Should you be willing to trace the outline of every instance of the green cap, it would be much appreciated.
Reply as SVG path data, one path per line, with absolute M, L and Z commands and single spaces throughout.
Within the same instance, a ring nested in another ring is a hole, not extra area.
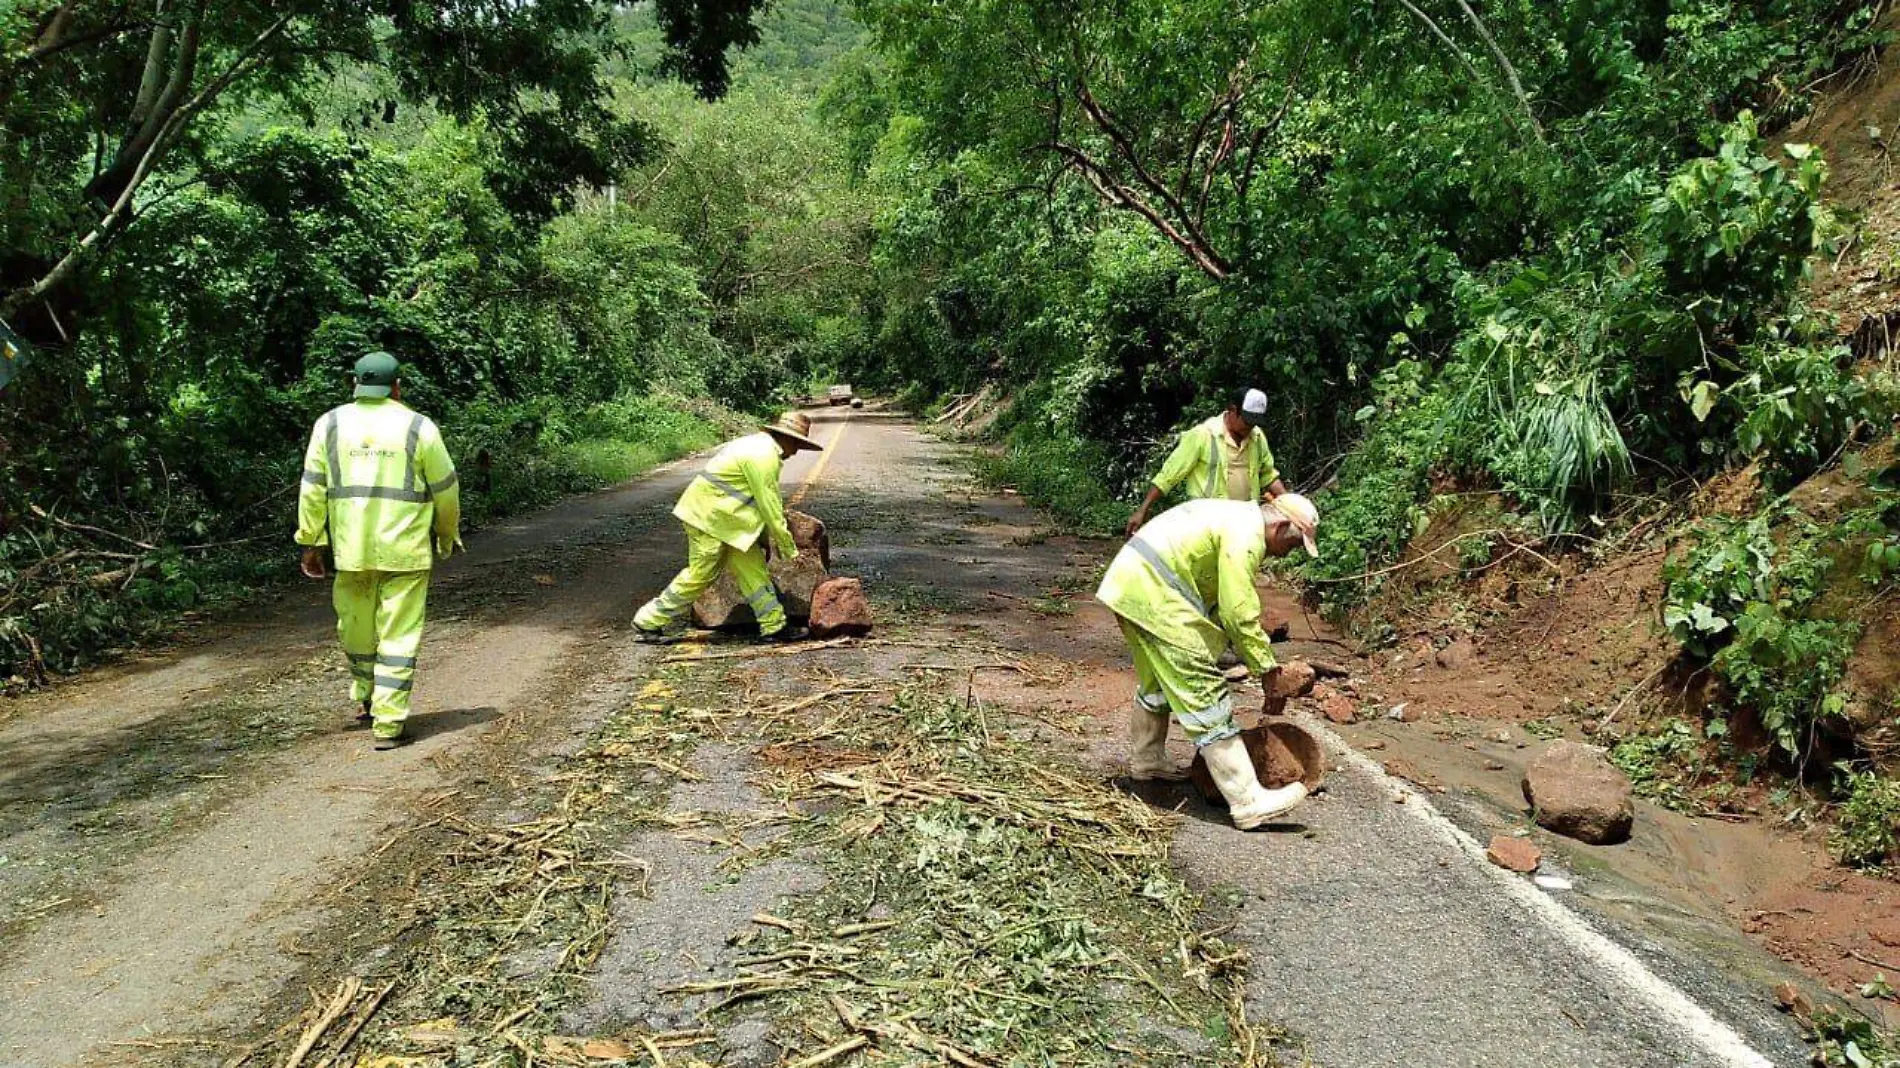
M 358 360 L 354 367 L 355 397 L 388 398 L 398 378 L 400 364 L 395 357 L 385 352 L 378 351 L 367 354 Z

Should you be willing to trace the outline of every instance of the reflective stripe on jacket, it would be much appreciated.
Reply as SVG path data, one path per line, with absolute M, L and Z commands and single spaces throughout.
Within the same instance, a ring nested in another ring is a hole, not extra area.
M 438 546 L 445 548 L 459 540 L 459 492 L 455 470 L 437 426 L 430 419 L 389 398 L 361 398 L 328 412 L 316 424 L 306 453 L 299 500 L 298 545 L 330 545 L 339 571 L 414 571 L 431 569 Z
M 761 432 L 726 443 L 707 463 L 702 473 L 689 484 L 673 511 L 674 516 L 740 551 L 749 549 L 768 530 L 775 550 L 782 559 L 794 559 L 798 554 L 787 524 L 779 484 L 783 463 L 780 445 L 769 433 Z
M 1184 432 L 1152 483 L 1165 494 L 1181 484 L 1189 499 L 1227 499 L 1226 456 L 1236 448 L 1227 434 L 1223 416 L 1215 416 Z M 1252 501 L 1261 501 L 1264 489 L 1280 476 L 1264 433 L 1258 428 L 1253 428 L 1247 442 L 1238 448 L 1246 450 Z
M 1189 649 L 1206 648 L 1206 628 L 1223 630 L 1239 656 L 1258 676 L 1276 663 L 1260 621 L 1261 608 L 1254 580 L 1266 551 L 1262 513 L 1255 502 L 1197 499 L 1168 510 L 1142 528 L 1113 559 L 1095 595 L 1108 608 L 1169 645 Z

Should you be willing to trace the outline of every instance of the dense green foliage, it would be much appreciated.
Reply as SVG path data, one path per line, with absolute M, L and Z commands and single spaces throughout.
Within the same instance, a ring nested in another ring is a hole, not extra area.
M 1672 557 L 1664 569 L 1663 624 L 1690 654 L 1707 658 L 1738 706 L 1752 710 L 1786 755 L 1802 759 L 1815 746 L 1817 731 L 1841 727 L 1847 698 L 1838 690 L 1860 629 L 1854 620 L 1833 618 L 1824 599 L 1845 572 L 1877 591 L 1885 586 L 1892 572 L 1884 548 L 1890 504 L 1854 512 L 1834 523 L 1819 523 L 1780 503 L 1747 520 L 1709 519 L 1692 532 L 1688 553 Z M 1879 547 L 1861 558 L 1845 549 L 1850 546 Z
M 857 2 L 889 67 L 852 72 L 833 88 L 832 110 L 850 124 L 862 185 L 885 198 L 873 260 L 879 284 L 859 375 L 943 395 L 999 378 L 1017 387 L 1010 438 L 1020 451 L 1100 457 L 1096 504 L 1064 506 L 1076 515 L 1131 497 L 1170 433 L 1256 383 L 1273 395 L 1275 452 L 1296 485 L 1330 488 L 1315 579 L 1350 577 L 1386 561 L 1405 543 L 1434 475 L 1503 488 L 1548 531 L 1563 532 L 1606 512 L 1629 484 L 1765 453 L 1788 476 L 1804 474 L 1887 409 L 1884 391 L 1847 373 L 1847 355 L 1799 311 L 1794 291 L 1831 228 L 1819 200 L 1826 165 L 1798 145 L 1777 159 L 1757 127 L 1799 115 L 1807 99 L 1787 91 L 1873 44 L 1872 5 L 1823 0 L 1472 6 L 1193 3 L 1009 5 Z M 1342 582 L 1325 588 L 1344 605 L 1375 587 Z
M 348 396 L 348 366 L 366 349 L 387 348 L 405 362 L 405 399 L 444 426 L 474 520 L 618 480 L 733 430 L 732 410 L 762 411 L 813 376 L 845 336 L 868 212 L 842 181 L 842 145 L 784 84 L 804 84 L 856 37 L 834 2 L 785 2 L 754 31 L 751 0 L 680 0 L 629 11 L 580 2 L 528 5 L 498 17 L 485 4 L 250 5 L 212 19 L 200 3 L 31 4 L 9 10 L 0 46 L 0 293 L 18 312 L 5 318 L 43 347 L 0 398 L 0 680 L 74 667 L 176 614 L 285 576 L 295 473 L 311 421 Z M 110 144 L 147 109 L 165 130 L 121 191 Z M 140 93 L 148 45 L 163 83 L 177 83 L 186 104 Z M 727 67 L 725 46 L 757 38 L 760 52 Z M 659 67 L 689 75 L 690 88 L 650 77 Z
M 1841 809 L 1836 827 L 1830 837 L 1830 844 L 1842 863 L 1869 868 L 1880 868 L 1900 862 L 1900 781 L 1870 771 L 1845 773 L 1843 788 L 1846 799 Z

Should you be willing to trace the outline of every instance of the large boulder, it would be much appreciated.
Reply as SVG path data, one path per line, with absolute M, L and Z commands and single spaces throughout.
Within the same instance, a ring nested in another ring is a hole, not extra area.
M 1263 787 L 1276 788 L 1295 782 L 1304 782 L 1310 791 L 1319 789 L 1325 774 L 1324 750 L 1316 736 L 1290 721 L 1274 720 L 1243 730 L 1241 736 Z M 1222 805 L 1226 803 L 1206 766 L 1204 758 L 1197 752 L 1189 770 L 1189 777 L 1209 804 Z
M 1633 791 L 1627 776 L 1610 762 L 1601 749 L 1563 739 L 1550 744 L 1533 760 L 1522 780 L 1522 792 L 1533 809 L 1537 824 L 1551 831 L 1592 844 L 1611 844 L 1628 840 L 1634 822 Z
M 787 524 L 801 555 L 795 560 L 787 561 L 774 555 L 769 564 L 770 573 L 788 616 L 798 620 L 808 619 L 812 610 L 812 599 L 817 589 L 829 576 L 829 540 L 823 522 L 803 512 L 787 511 Z M 740 593 L 730 574 L 722 574 L 718 582 L 695 602 L 692 613 L 698 626 L 714 629 L 756 625 L 756 617 Z
M 813 638 L 860 637 L 869 633 L 872 627 L 872 616 L 860 580 L 855 578 L 830 578 L 817 587 L 812 599 L 809 624 Z

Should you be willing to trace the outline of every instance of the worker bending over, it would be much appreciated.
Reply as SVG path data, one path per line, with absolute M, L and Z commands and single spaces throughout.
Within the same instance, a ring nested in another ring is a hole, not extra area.
M 742 597 L 753 610 L 763 638 L 787 642 L 804 636 L 804 629 L 790 627 L 767 567 L 767 548 L 789 561 L 799 556 L 787 523 L 779 486 L 783 461 L 801 450 L 822 450 L 810 437 L 810 418 L 801 413 L 788 413 L 763 431 L 730 442 L 717 452 L 683 493 L 672 514 L 683 523 L 687 540 L 688 564 L 657 597 L 646 603 L 635 616 L 634 627 L 640 640 L 662 642 L 675 640 L 668 629 L 726 569 L 731 572 Z
M 354 401 L 326 413 L 315 425 L 304 460 L 296 542 L 303 547 L 299 569 L 312 580 L 326 577 L 324 549 L 327 545 L 336 574 L 332 592 L 339 636 L 350 665 L 352 699 L 361 706 L 359 720 L 373 721 L 374 749 L 389 750 L 401 745 L 425 619 L 427 591 L 433 565 L 460 545 L 457 475 L 436 424 L 402 404 L 398 361 L 385 352 L 363 356 L 354 367 Z
M 1130 719 L 1130 774 L 1133 779 L 1179 778 L 1164 752 L 1170 712 L 1199 748 L 1238 828 L 1251 829 L 1296 807 L 1307 794 L 1299 782 L 1270 791 L 1260 784 L 1233 715 L 1231 696 L 1217 660 L 1230 643 L 1270 696 L 1278 667 L 1260 622 L 1261 608 L 1254 578 L 1265 555 L 1283 556 L 1302 544 L 1315 557 L 1316 509 L 1302 496 L 1285 492 L 1263 507 L 1250 501 L 1194 500 L 1170 509 L 1129 539 L 1110 565 L 1095 596 L 1117 616 L 1134 661 L 1138 684 Z
M 1287 492 L 1261 426 L 1266 420 L 1267 396 L 1258 389 L 1248 389 L 1237 404 L 1182 433 L 1178 443 L 1151 484 L 1145 498 L 1127 523 L 1126 534 L 1131 537 L 1146 523 L 1149 513 L 1159 498 L 1180 484 L 1189 499 L 1221 499 L 1255 502 L 1273 499 Z

